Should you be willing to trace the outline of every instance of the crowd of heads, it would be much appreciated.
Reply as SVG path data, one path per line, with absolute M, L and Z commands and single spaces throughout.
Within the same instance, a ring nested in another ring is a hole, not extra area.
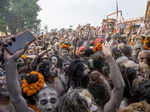
M 129 23 L 111 24 L 104 24 L 100 27 L 95 27 L 88 24 L 83 26 L 79 26 L 75 29 L 71 28 L 52 31 L 48 33 L 43 34 L 35 39 L 35 41 L 29 45 L 25 53 L 16 61 L 17 65 L 18 76 L 19 83 L 22 90 L 22 95 L 25 100 L 30 108 L 37 112 L 103 112 L 107 103 L 111 100 L 112 92 L 116 85 L 113 78 L 111 74 L 116 70 L 120 73 L 125 85 L 123 92 L 124 93 L 120 92 L 121 96 L 121 101 L 117 105 L 116 111 L 121 112 L 132 112 L 141 106 L 148 109 L 150 102 L 150 40 L 150 36 L 149 23 L 145 22 L 143 28 L 143 20 L 140 24 L 133 23 Z M 0 60 L 1 64 L 0 69 L 0 96 L 3 97 L 5 96 L 12 97 L 7 89 L 6 77 L 5 68 L 4 49 L 1 45 L 0 54 Z M 110 58 L 105 56 L 104 49 L 103 48 L 106 44 L 110 46 L 110 50 L 112 53 L 112 57 L 115 62 L 116 66 L 110 62 Z M 2 38 L 3 43 L 8 43 L 11 38 Z M 141 112 L 148 112 L 147 109 Z M 118 91 L 123 91 L 118 88 L 117 87 Z

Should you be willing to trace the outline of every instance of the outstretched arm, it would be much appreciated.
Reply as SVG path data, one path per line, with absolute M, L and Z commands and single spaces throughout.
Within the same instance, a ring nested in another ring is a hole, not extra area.
M 9 94 L 10 92 L 10 98 L 16 110 L 16 112 L 35 112 L 29 108 L 28 107 L 26 102 L 22 95 L 21 89 L 20 85 L 18 81 L 18 75 L 16 63 L 16 59 L 24 52 L 23 50 L 18 52 L 15 55 L 11 56 L 7 56 L 6 63 L 4 64 L 6 64 L 5 68 L 6 66 L 6 78 Z
M 112 54 L 110 48 L 111 47 L 105 47 L 104 46 L 103 51 L 106 57 L 110 67 L 110 76 L 112 80 L 113 85 L 114 87 L 112 91 L 110 100 L 109 101 L 104 107 L 104 112 L 116 112 L 116 111 L 119 107 L 123 97 L 124 85 L 124 81 L 122 77 L 122 75 L 119 69 L 119 68 L 116 63 L 113 57 L 112 58 Z

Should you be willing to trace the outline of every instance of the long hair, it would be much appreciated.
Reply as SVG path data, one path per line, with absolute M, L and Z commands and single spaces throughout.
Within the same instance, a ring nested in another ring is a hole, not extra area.
M 97 71 L 98 71 L 106 76 L 108 76 L 110 71 L 109 68 L 110 68 L 108 64 L 106 62 L 104 58 L 100 57 L 99 57 L 93 60 L 93 67 L 94 65 L 93 69 Z
M 39 64 L 38 71 L 38 72 L 43 74 L 45 81 L 48 81 L 49 72 L 51 72 L 49 70 L 51 66 L 51 63 L 48 59 L 47 61 L 43 61 Z
M 125 82 L 125 88 L 124 93 L 124 97 L 128 98 L 132 98 L 132 92 L 131 94 L 132 86 L 133 82 L 137 75 L 137 71 L 133 68 L 127 68 L 123 66 L 120 66 L 120 71 L 121 69 L 122 76 Z
M 138 102 L 138 101 L 142 101 L 146 100 L 148 104 L 149 103 L 150 105 L 150 93 L 149 95 L 150 91 L 150 80 L 144 80 L 146 81 L 142 81 L 141 84 L 140 82 L 138 87 L 134 87 L 132 91 L 133 98 Z
M 90 112 L 89 109 L 88 104 L 86 100 L 86 99 L 83 98 L 81 94 L 84 92 L 86 94 L 92 99 L 92 97 L 88 91 L 89 90 L 81 89 L 73 89 L 69 91 L 68 91 L 62 99 L 62 100 L 61 102 L 58 110 L 60 110 L 57 112 Z
M 2 53 L 0 57 L 0 62 L 1 60 L 2 64 L 4 64 L 4 60 L 5 62 L 4 57 L 4 48 L 1 48 Z
M 71 63 L 71 64 L 66 72 L 66 74 L 69 78 L 69 80 L 68 87 L 72 86 L 73 88 L 80 87 L 87 88 L 88 80 L 89 82 L 88 76 L 84 77 L 86 76 L 83 76 L 84 70 L 84 64 L 88 65 L 86 61 L 79 60 L 75 60 L 75 61 Z
M 109 88 L 108 83 L 106 83 L 106 81 L 102 74 L 97 71 L 93 71 L 90 75 L 89 80 L 88 89 L 91 93 L 95 99 L 96 103 L 103 108 L 104 105 L 109 101 L 110 97 Z

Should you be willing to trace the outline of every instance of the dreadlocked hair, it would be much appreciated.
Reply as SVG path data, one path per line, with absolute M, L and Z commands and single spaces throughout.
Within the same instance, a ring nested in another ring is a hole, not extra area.
M 146 100 L 149 105 L 150 103 L 150 93 L 149 95 L 150 91 L 150 80 L 144 80 L 146 81 L 141 81 L 143 82 L 139 83 L 139 86 L 135 88 L 136 87 L 133 88 L 132 93 L 134 100 L 135 98 L 137 102 L 140 101 Z
M 106 63 L 104 58 L 100 57 L 99 57 L 95 59 L 94 59 L 93 63 L 94 67 L 94 70 L 96 70 L 100 72 L 106 76 L 108 76 L 109 72 L 109 65 Z
M 131 68 L 127 68 L 123 66 L 120 66 L 120 71 L 121 69 L 122 76 L 125 82 L 125 88 L 124 93 L 124 97 L 129 98 L 131 98 L 132 97 L 131 92 L 133 82 L 137 75 L 137 73 L 135 69 Z
M 145 101 L 140 102 L 131 104 L 127 107 L 122 110 L 116 111 L 119 112 L 150 112 L 150 105 L 146 103 L 148 102 Z
M 146 59 L 147 61 L 148 66 L 150 67 L 150 52 L 148 52 L 147 55 Z
M 62 102 L 61 102 L 59 107 L 58 112 L 90 112 L 89 107 L 88 109 L 88 104 L 85 98 L 82 97 L 82 94 L 85 93 L 85 94 L 83 95 L 88 94 L 88 96 L 92 98 L 91 94 L 87 91 L 89 90 L 83 89 L 73 89 L 69 91 L 68 91 L 63 98 Z
M 102 107 L 109 101 L 110 97 L 109 90 L 107 89 L 109 89 L 108 85 L 102 75 L 102 74 L 96 71 L 93 71 L 90 76 L 89 79 L 89 81 L 88 88 L 90 92 L 93 96 L 94 97 L 97 104 Z
M 83 71 L 84 73 L 84 64 L 88 65 L 89 64 L 85 61 L 79 60 L 74 60 L 76 61 L 72 62 L 66 72 L 66 73 L 69 78 L 69 80 L 68 87 L 72 86 L 73 88 L 80 87 L 87 88 L 87 85 L 89 80 L 88 76 L 84 76 L 83 73 L 84 75 Z
M 124 55 L 130 57 L 132 53 L 132 48 L 128 45 L 122 43 L 121 45 L 120 43 L 120 49 Z
M 4 60 L 5 62 L 4 57 L 4 48 L 1 48 L 2 53 L 0 57 L 0 62 L 1 60 L 2 64 L 4 64 Z
M 44 60 L 46 61 L 42 61 L 39 65 L 38 70 L 39 73 L 43 74 L 45 81 L 48 81 L 49 71 L 49 70 L 51 66 L 51 64 L 49 60 Z

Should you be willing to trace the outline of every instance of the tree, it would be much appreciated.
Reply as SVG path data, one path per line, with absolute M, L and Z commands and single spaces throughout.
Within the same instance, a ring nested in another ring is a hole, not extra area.
M 6 26 L 7 28 L 6 16 L 8 12 L 9 8 L 9 0 L 1 0 L 0 3 L 0 31 L 5 32 L 7 31 Z
M 45 33 L 48 33 L 48 25 L 45 25 L 44 28 Z
M 2 21 L 4 21 L 3 24 L 3 26 L 5 22 L 6 23 L 8 27 L 10 32 L 14 34 L 14 33 L 22 31 L 26 29 L 30 29 L 32 31 L 36 31 L 37 27 L 39 27 L 40 21 L 38 18 L 37 20 L 38 12 L 41 10 L 38 4 L 37 5 L 38 0 L 2 0 L 4 1 L 8 1 L 8 7 L 7 5 L 8 11 L 7 9 L 7 14 L 4 14 L 4 18 L 6 18 Z M 1 9 L 0 12 L 1 14 Z

